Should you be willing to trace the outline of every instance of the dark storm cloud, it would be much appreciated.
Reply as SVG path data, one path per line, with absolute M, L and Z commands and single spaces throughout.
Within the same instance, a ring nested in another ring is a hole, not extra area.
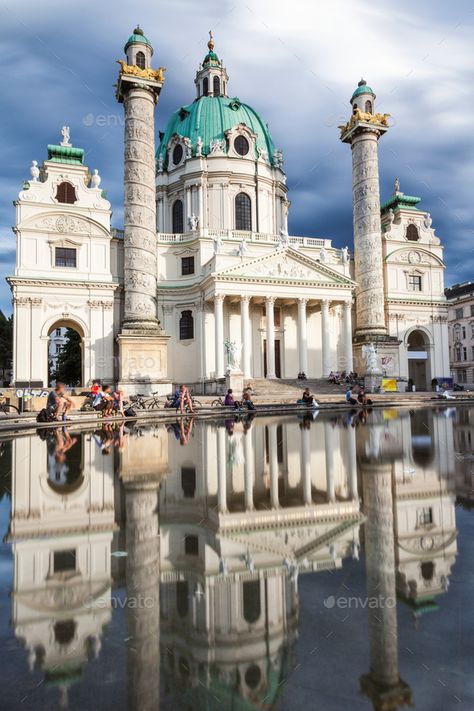
M 162 131 L 171 112 L 194 99 L 194 73 L 206 49 L 208 28 L 214 29 L 217 51 L 230 73 L 230 93 L 255 107 L 269 124 L 276 145 L 283 148 L 291 202 L 290 230 L 295 234 L 331 237 L 337 247 L 352 243 L 350 148 L 339 143 L 337 125 L 348 116 L 350 95 L 362 73 L 377 92 L 378 107 L 393 114 L 393 126 L 380 145 L 381 197 L 386 200 L 392 191 L 394 177 L 399 175 L 404 192 L 423 197 L 422 207 L 432 213 L 433 225 L 444 242 L 448 283 L 473 277 L 474 267 L 471 203 L 472 165 L 471 112 L 473 103 L 472 50 L 472 14 L 466 1 L 440 8 L 424 1 L 415 4 L 402 0 L 398 3 L 338 0 L 328 4 L 297 0 L 288 7 L 266 0 L 252 2 L 172 0 L 132 9 L 128 3 L 101 4 L 87 0 L 65 4 L 58 2 L 0 2 L 0 20 L 5 29 L 0 45 L 0 61 L 7 79 L 2 85 L 2 169 L 0 179 L 0 278 L 14 270 L 11 226 L 16 218 L 12 204 L 29 172 L 31 159 L 44 160 L 47 144 L 58 140 L 61 125 L 70 124 L 73 144 L 85 148 L 88 167 L 100 169 L 103 187 L 113 207 L 113 226 L 121 226 L 123 193 L 122 176 L 123 130 L 122 107 L 115 102 L 113 85 L 117 76 L 116 60 L 122 57 L 124 43 L 138 20 L 155 46 L 155 63 L 167 66 L 167 79 L 158 107 L 156 128 Z M 0 289 L 0 308 L 10 311 L 9 287 L 4 281 Z

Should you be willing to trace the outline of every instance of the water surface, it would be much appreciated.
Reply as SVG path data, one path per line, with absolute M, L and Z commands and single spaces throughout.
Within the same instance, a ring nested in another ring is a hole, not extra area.
M 420 410 L 377 410 L 367 413 L 206 421 L 177 419 L 173 425 L 105 427 L 92 431 L 57 429 L 0 441 L 0 522 L 3 538 L 0 561 L 0 650 L 3 685 L 0 709 L 202 710 L 395 709 L 411 704 L 421 710 L 474 708 L 474 627 L 471 606 L 474 591 L 473 444 L 474 410 L 461 407 Z

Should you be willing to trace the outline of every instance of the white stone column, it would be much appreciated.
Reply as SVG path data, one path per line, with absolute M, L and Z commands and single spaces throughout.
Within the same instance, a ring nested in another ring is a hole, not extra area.
M 269 458 L 270 480 L 270 496 L 272 508 L 279 508 L 278 477 L 279 473 L 278 468 L 278 454 L 277 431 L 277 424 L 272 424 L 268 426 L 269 438 L 268 436 L 269 444 Z
M 307 342 L 307 319 L 306 308 L 308 299 L 304 298 L 298 298 L 298 342 L 299 364 L 299 371 L 308 374 Z
M 347 466 L 347 477 L 349 492 L 352 500 L 357 501 L 359 497 L 358 494 L 357 469 L 356 444 L 356 432 L 355 428 L 349 427 L 345 430 L 346 434 L 346 444 Z
M 242 295 L 240 304 L 241 306 L 241 329 L 242 351 L 242 369 L 244 378 L 251 378 L 251 368 L 250 364 L 251 358 L 251 334 L 249 308 L 251 297 L 246 295 Z
M 217 429 L 217 454 L 218 476 L 218 509 L 221 513 L 227 511 L 227 476 L 226 443 L 226 431 L 224 427 L 218 426 Z
M 343 305 L 343 340 L 344 360 L 345 362 L 344 369 L 350 373 L 353 369 L 353 360 L 352 337 L 351 300 L 346 300 Z
M 312 505 L 312 491 L 311 468 L 311 456 L 310 437 L 311 431 L 303 426 L 301 430 L 301 472 L 303 495 L 305 505 Z
M 326 421 L 324 424 L 325 452 L 326 468 L 327 494 L 329 502 L 334 502 L 335 500 L 334 466 L 334 432 L 332 428 L 331 423 Z
M 186 212 L 184 230 L 186 233 L 190 228 L 189 219 L 192 214 L 192 186 L 188 186 L 185 188 L 186 206 Z
M 224 377 L 224 300 L 225 296 L 221 294 L 216 294 L 214 298 L 215 331 L 215 366 L 216 378 L 220 378 Z
M 327 377 L 332 370 L 331 357 L 331 344 L 330 321 L 329 308 L 330 302 L 326 299 L 321 300 L 321 334 L 322 356 L 322 373 L 323 377 Z
M 244 465 L 245 487 L 245 509 L 248 511 L 254 509 L 253 491 L 255 478 L 255 452 L 253 444 L 253 434 L 254 430 L 251 428 L 244 434 Z
M 266 377 L 270 379 L 276 378 L 275 365 L 275 338 L 274 315 L 274 307 L 275 297 L 266 297 L 266 338 L 267 372 Z

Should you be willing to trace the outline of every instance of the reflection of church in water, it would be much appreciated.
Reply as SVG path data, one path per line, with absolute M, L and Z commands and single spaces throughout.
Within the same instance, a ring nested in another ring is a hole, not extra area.
M 181 446 L 173 429 L 133 430 L 105 457 L 103 444 L 88 433 L 80 436 L 59 463 L 54 452 L 65 445 L 34 438 L 13 441 L 13 510 L 9 538 L 13 542 L 14 572 L 12 617 L 16 636 L 24 642 L 30 666 L 40 669 L 48 683 L 60 686 L 64 704 L 71 684 L 79 682 L 86 663 L 100 664 L 101 639 L 112 615 L 112 588 L 125 578 L 128 599 L 142 599 L 148 603 L 126 611 L 128 634 L 134 643 L 127 656 L 128 708 L 159 708 L 159 672 L 178 708 L 273 708 L 295 664 L 299 611 L 298 576 L 341 568 L 344 560 L 365 555 L 368 596 L 399 597 L 417 618 L 436 607 L 436 598 L 447 590 L 457 550 L 456 540 L 452 420 L 443 413 L 424 413 L 424 426 L 417 413 L 372 412 L 370 426 L 320 416 L 316 421 L 259 418 L 256 422 L 196 424 L 187 446 Z M 410 700 L 411 691 L 399 675 L 396 607 L 368 611 L 371 668 L 361 660 L 361 687 L 377 709 L 399 708 Z M 111 557 L 112 552 L 126 551 L 127 557 Z

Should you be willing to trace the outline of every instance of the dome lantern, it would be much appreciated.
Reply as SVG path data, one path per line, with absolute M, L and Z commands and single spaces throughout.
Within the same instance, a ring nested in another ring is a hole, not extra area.
M 361 78 L 356 89 L 353 93 L 350 102 L 352 106 L 353 112 L 357 109 L 364 113 L 368 113 L 375 114 L 375 100 L 376 96 L 373 90 L 367 83 L 365 79 Z
M 207 44 L 208 50 L 196 74 L 195 80 L 197 97 L 198 99 L 203 96 L 217 97 L 219 96 L 224 97 L 228 96 L 227 89 L 228 77 L 227 72 L 222 62 L 214 51 L 215 46 L 212 31 L 209 31 L 209 40 Z
M 141 69 L 147 69 L 151 67 L 151 59 L 153 55 L 153 48 L 150 42 L 138 24 L 125 45 L 124 49 L 127 59 L 127 64 L 130 65 L 137 66 Z

